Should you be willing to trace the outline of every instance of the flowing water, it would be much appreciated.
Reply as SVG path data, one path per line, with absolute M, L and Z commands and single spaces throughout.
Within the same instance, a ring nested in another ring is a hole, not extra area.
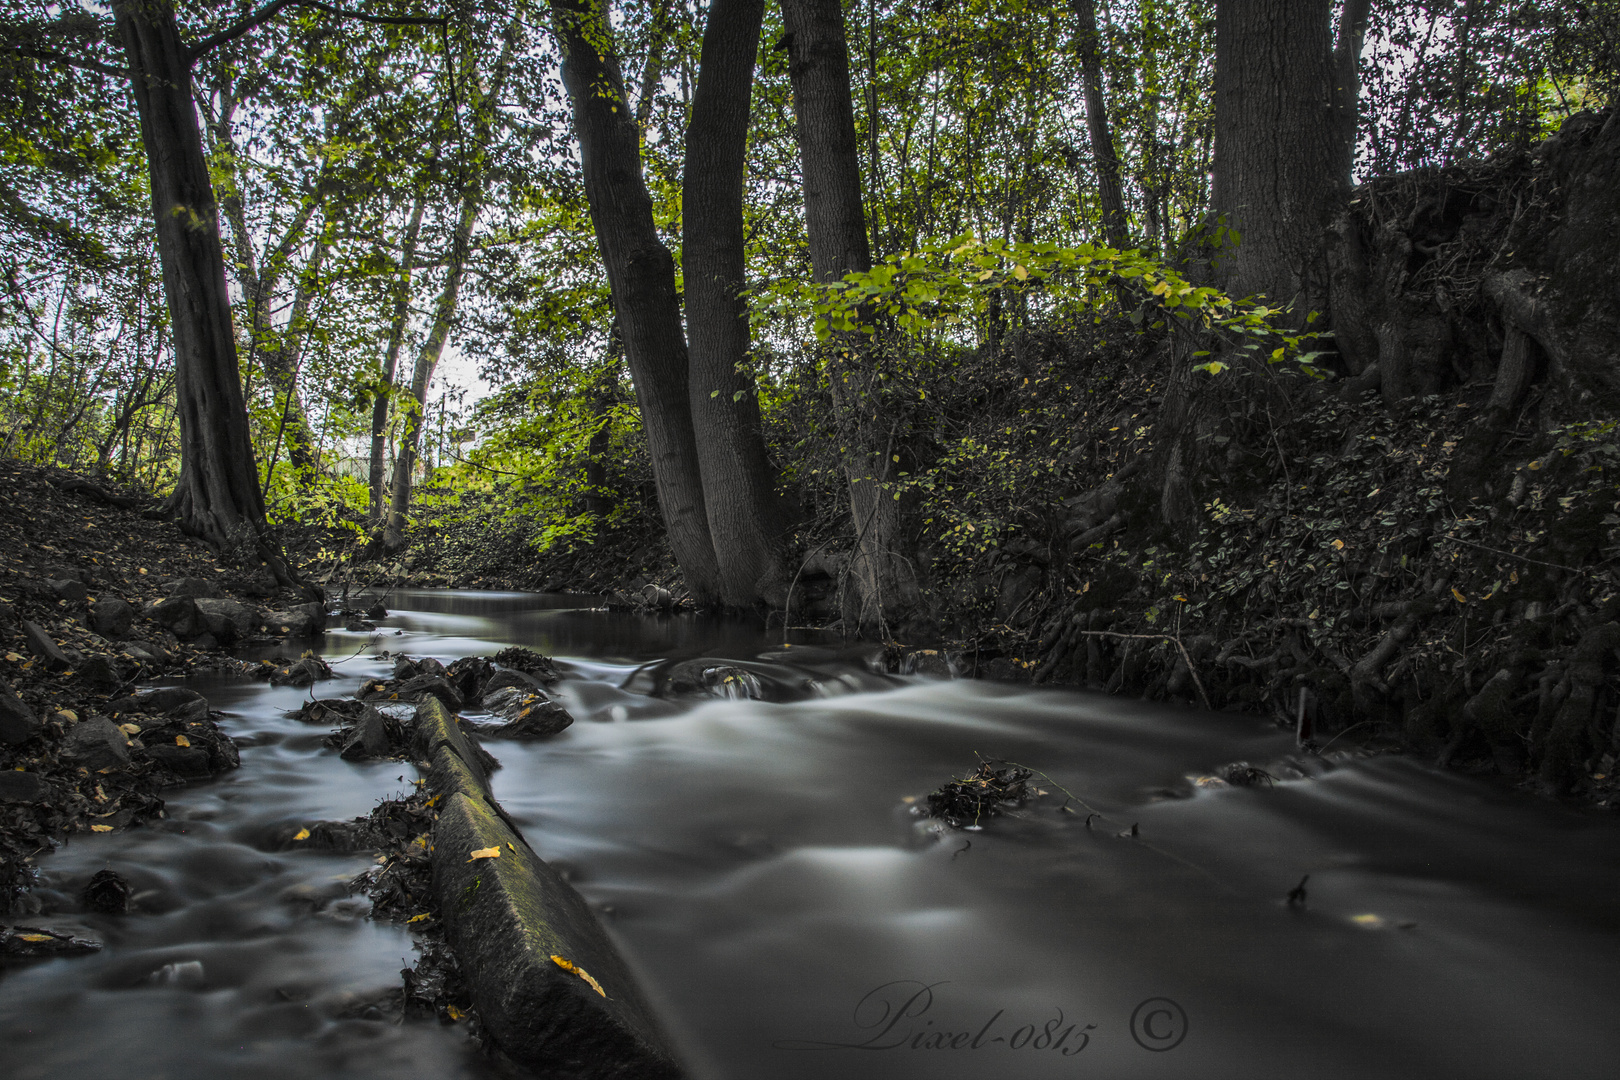
M 857 655 L 800 637 L 787 649 L 744 626 L 590 611 L 553 596 L 425 592 L 397 595 L 379 634 L 330 632 L 322 648 L 342 677 L 316 689 L 330 698 L 390 669 L 378 649 L 451 659 L 519 643 L 556 657 L 566 676 L 558 692 L 579 722 L 549 742 L 496 742 L 495 791 L 538 852 L 568 874 L 619 943 L 695 1076 L 733 1079 L 859 1077 L 911 1080 L 1071 1077 L 1610 1077 L 1620 1056 L 1620 823 L 1395 758 L 1296 760 L 1290 737 L 1258 720 L 1071 692 L 874 675 Z M 169 819 L 128 833 L 78 837 L 44 863 L 44 897 L 62 912 L 39 921 L 104 939 L 102 954 L 8 969 L 0 978 L 0 1055 L 6 1078 L 490 1077 L 458 1028 L 383 1020 L 375 1006 L 413 956 L 407 932 L 365 919 L 366 903 L 342 891 L 367 857 L 273 851 L 268 837 L 283 822 L 356 816 L 415 778 L 408 765 L 346 763 L 320 744 L 325 732 L 286 718 L 306 694 L 231 679 L 194 679 L 243 747 L 240 771 L 169 793 Z M 942 832 L 912 811 L 929 790 L 976 767 L 976 754 L 1036 767 L 1046 797 L 975 830 Z M 76 913 L 71 897 L 103 866 L 123 872 L 139 890 L 139 913 L 118 918 Z M 744 662 L 711 694 L 672 691 L 671 664 L 702 657 Z M 1236 759 L 1270 770 L 1280 782 L 1238 789 L 1198 781 Z M 1307 873 L 1305 905 L 1284 899 Z

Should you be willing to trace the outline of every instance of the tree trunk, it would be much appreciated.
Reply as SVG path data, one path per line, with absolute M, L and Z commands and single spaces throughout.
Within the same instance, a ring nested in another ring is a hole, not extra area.
M 148 165 L 157 239 L 173 333 L 178 413 L 181 436 L 181 473 L 167 507 L 177 513 L 184 529 L 221 550 L 254 551 L 283 583 L 292 583 L 291 575 L 267 539 L 264 505 L 257 480 L 233 336 L 217 210 L 192 97 L 189 61 L 169 3 L 124 1 L 114 4 L 114 15 L 129 65 Z
M 1360 75 L 1360 59 L 1370 14 L 1371 0 L 1345 0 L 1341 11 L 1338 40 L 1333 55 L 1334 156 L 1333 175 L 1347 193 L 1353 184 L 1353 170 L 1359 129 Z
M 408 324 L 411 277 L 427 194 L 424 188 L 418 195 L 406 230 L 398 275 L 394 284 L 394 300 L 389 336 L 380 370 L 378 387 L 373 401 L 369 461 L 369 496 L 368 525 L 374 531 L 383 524 L 387 503 L 385 458 L 387 446 L 387 423 L 395 388 L 394 383 L 398 359 Z
M 760 601 L 781 608 L 786 600 L 773 508 L 773 486 L 762 433 L 756 389 L 750 372 L 750 332 L 744 286 L 743 190 L 750 96 L 765 0 L 713 0 L 709 8 L 689 126 L 683 186 L 683 261 L 689 346 L 690 402 L 706 512 L 725 604 L 741 608 Z
M 1327 309 L 1327 228 L 1345 192 L 1338 174 L 1340 121 L 1334 110 L 1346 100 L 1336 95 L 1330 32 L 1331 0 L 1218 0 L 1217 9 L 1212 211 L 1234 233 L 1213 261 L 1214 282 L 1235 297 L 1264 295 L 1273 307 L 1293 306 L 1288 323 L 1304 329 L 1309 311 Z M 1161 518 L 1174 527 L 1198 512 L 1192 477 L 1202 454 L 1202 440 L 1214 434 L 1214 427 L 1251 405 L 1256 395 L 1267 395 L 1267 407 L 1289 408 L 1289 401 L 1264 365 L 1240 365 L 1213 382 L 1193 371 L 1192 350 L 1183 341 L 1166 350 L 1169 370 L 1154 452 Z
M 1074 0 L 1078 24 L 1078 46 L 1088 129 L 1096 169 L 1099 199 L 1103 214 L 1104 234 L 1110 246 L 1123 250 L 1129 243 L 1128 225 L 1123 203 L 1119 163 L 1105 106 L 1101 60 L 1101 43 L 1096 20 L 1095 0 Z
M 790 72 L 801 153 L 808 237 L 813 271 L 817 282 L 837 281 L 846 273 L 870 270 L 870 255 L 865 228 L 843 14 L 839 0 L 782 0 Z M 832 402 L 844 453 L 856 546 L 849 563 L 850 585 L 842 599 L 845 627 L 885 631 L 888 623 L 915 615 L 918 599 L 916 579 L 895 549 L 899 531 L 898 504 L 886 489 L 892 477 L 890 453 L 894 433 L 886 429 L 875 408 L 875 374 L 863 360 L 860 342 L 846 340 L 829 351 L 827 362 Z
M 721 600 L 722 592 L 707 517 L 689 399 L 688 357 L 675 287 L 673 258 L 658 237 L 641 168 L 639 129 L 627 106 L 621 70 L 603 8 L 593 0 L 552 0 L 551 9 L 563 53 L 562 76 L 570 96 L 580 150 L 587 198 L 646 432 L 656 486 L 670 544 L 693 598 L 703 605 Z
M 1302 325 L 1309 309 L 1325 307 L 1325 248 L 1327 227 L 1342 191 L 1336 170 L 1334 92 L 1330 31 L 1331 0 L 1219 0 L 1216 17 L 1215 132 L 1212 208 L 1240 237 L 1240 243 L 1220 256 L 1215 274 L 1225 289 L 1237 297 L 1264 294 L 1274 307 L 1295 303 L 1295 322 Z
M 413 491 L 414 476 L 428 390 L 434 372 L 447 342 L 458 304 L 472 229 L 481 206 L 480 184 L 469 184 L 463 199 L 460 216 L 452 241 L 452 249 L 444 286 L 435 305 L 433 321 L 427 338 L 418 352 L 413 371 L 410 400 L 402 414 L 402 427 L 396 455 L 388 518 L 382 541 L 383 552 L 391 554 L 405 547 L 404 529 Z

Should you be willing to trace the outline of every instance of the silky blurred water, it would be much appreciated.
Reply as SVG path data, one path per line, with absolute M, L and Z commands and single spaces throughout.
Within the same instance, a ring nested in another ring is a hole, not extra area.
M 696 1076 L 721 1078 L 1326 1077 L 1610 1077 L 1619 1049 L 1620 831 L 1612 817 L 1538 801 L 1401 758 L 1299 760 L 1288 736 L 1257 720 L 1062 691 L 874 675 L 860 653 L 800 636 L 790 648 L 745 624 L 591 611 L 577 600 L 521 594 L 397 593 L 378 633 L 330 632 L 320 649 L 343 676 L 316 689 L 330 698 L 389 668 L 379 649 L 451 659 L 520 644 L 556 657 L 566 676 L 557 691 L 579 722 L 547 742 L 494 742 L 496 793 L 536 849 L 571 878 L 621 946 Z M 0 1033 L 7 1077 L 477 1077 L 491 1073 L 456 1027 L 381 1021 L 367 1011 L 413 955 L 407 933 L 363 918 L 365 902 L 341 894 L 367 858 L 263 850 L 277 823 L 359 815 L 415 777 L 409 765 L 351 765 L 320 745 L 325 732 L 286 718 L 306 692 L 224 679 L 194 680 L 243 745 L 241 771 L 169 793 L 170 820 L 128 833 L 78 837 L 44 863 L 46 892 L 63 910 L 39 920 L 106 940 L 102 955 L 10 968 L 0 978 Z M 929 791 L 974 769 L 980 755 L 1035 767 L 1047 797 L 976 830 L 943 833 L 912 811 Z M 670 668 L 699 657 L 736 662 L 770 702 L 674 692 Z M 103 865 L 119 869 L 141 890 L 141 912 L 117 918 L 76 913 L 71 897 Z M 1198 784 L 1220 765 L 1242 759 L 1284 778 L 1251 789 Z M 1290 907 L 1284 897 L 1308 873 L 1306 905 Z

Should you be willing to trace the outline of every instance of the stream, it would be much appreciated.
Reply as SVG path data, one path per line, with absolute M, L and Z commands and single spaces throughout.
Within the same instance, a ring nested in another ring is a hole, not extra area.
M 501 763 L 493 788 L 534 848 L 571 878 L 619 945 L 695 1077 L 926 1080 L 1069 1077 L 1610 1077 L 1620 1056 L 1620 821 L 1600 811 L 1575 810 L 1397 756 L 1300 758 L 1289 734 L 1260 719 L 1060 690 L 874 674 L 856 653 L 802 633 L 787 647 L 742 624 L 605 612 L 557 595 L 423 591 L 393 594 L 377 633 L 330 631 L 318 649 L 340 674 L 313 693 L 337 698 L 392 670 L 378 650 L 450 660 L 520 644 L 555 658 L 565 677 L 555 691 L 578 722 L 549 741 L 486 743 Z M 370 856 L 275 851 L 269 837 L 287 821 L 356 817 L 416 779 L 409 763 L 348 764 L 321 743 L 328 730 L 288 718 L 308 692 L 218 676 L 192 678 L 242 748 L 240 771 L 167 791 L 168 819 L 129 832 L 77 836 L 42 864 L 43 923 L 105 941 L 100 954 L 11 967 L 0 974 L 0 1049 L 8 1079 L 494 1077 L 459 1027 L 385 1021 L 377 1007 L 415 955 L 405 928 L 366 919 L 369 902 L 344 890 Z M 977 767 L 976 754 L 1036 768 L 1043 797 L 976 830 L 946 831 L 913 811 L 932 789 Z M 765 701 L 668 691 L 670 665 L 699 657 L 736 661 Z M 138 913 L 115 917 L 80 912 L 75 897 L 93 872 L 114 867 L 136 887 Z M 1208 779 L 1235 760 L 1270 771 L 1278 782 L 1235 788 Z M 1307 873 L 1305 904 L 1285 899 Z

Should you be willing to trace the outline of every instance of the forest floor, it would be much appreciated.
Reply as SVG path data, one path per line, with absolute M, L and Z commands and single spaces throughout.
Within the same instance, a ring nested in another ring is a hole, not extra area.
M 305 598 L 290 591 L 278 593 L 270 577 L 222 565 L 207 546 L 182 534 L 175 524 L 141 515 L 149 500 L 86 483 L 63 471 L 0 460 L 0 907 L 24 915 L 33 863 L 68 833 L 122 829 L 163 815 L 162 788 L 237 766 L 236 748 L 216 724 L 199 695 L 179 688 L 134 695 L 136 684 L 219 668 L 291 680 L 302 677 L 297 661 L 253 666 L 230 659 L 223 646 L 311 633 L 319 623 L 313 612 L 296 610 Z

